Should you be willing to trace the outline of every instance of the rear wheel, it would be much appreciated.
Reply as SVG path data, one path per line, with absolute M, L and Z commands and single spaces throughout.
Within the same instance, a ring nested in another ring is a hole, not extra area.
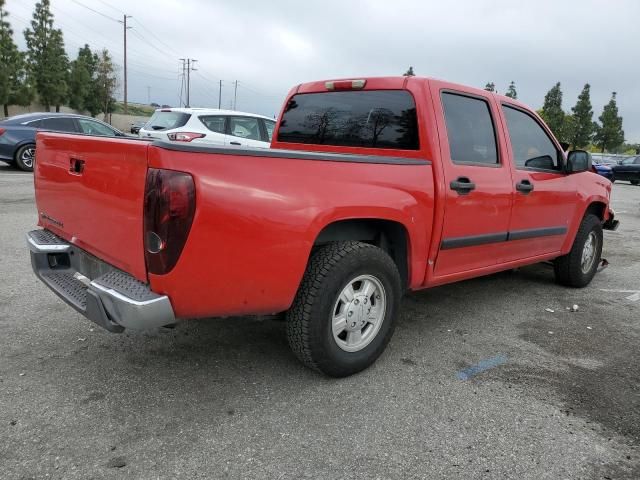
M 35 159 L 35 144 L 28 144 L 19 148 L 16 153 L 15 158 L 16 164 L 18 168 L 24 171 L 33 171 Z
M 633 185 L 638 185 L 640 184 L 640 180 L 630 180 L 630 183 Z
M 296 356 L 307 366 L 330 376 L 343 377 L 356 373 L 370 366 L 384 350 L 393 333 L 394 320 L 401 296 L 401 279 L 396 265 L 386 252 L 374 246 L 359 242 L 351 241 L 333 243 L 317 249 L 312 255 L 306 272 L 292 307 L 287 314 L 287 334 L 289 343 Z
M 568 254 L 556 259 L 554 263 L 554 269 L 557 282 L 563 285 L 574 287 L 583 287 L 589 284 L 593 278 L 600 262 L 603 242 L 603 231 L 600 219 L 596 216 L 592 214 L 588 214 L 584 218 L 578 230 L 571 250 Z

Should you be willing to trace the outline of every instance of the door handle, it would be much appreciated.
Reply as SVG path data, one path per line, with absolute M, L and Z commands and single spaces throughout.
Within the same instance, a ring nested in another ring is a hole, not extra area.
M 78 175 L 82 175 L 84 170 L 85 162 L 85 160 L 83 160 L 75 158 L 70 158 L 70 166 L 69 171 L 71 174 Z
M 516 184 L 516 190 L 526 195 L 527 194 L 534 190 L 534 185 L 528 180 L 522 180 Z
M 230 143 L 231 145 L 235 145 L 239 146 L 242 144 L 239 142 L 231 141 Z
M 476 188 L 476 186 L 469 178 L 465 177 L 458 177 L 455 181 L 450 182 L 450 188 L 455 191 L 460 195 L 466 195 Z

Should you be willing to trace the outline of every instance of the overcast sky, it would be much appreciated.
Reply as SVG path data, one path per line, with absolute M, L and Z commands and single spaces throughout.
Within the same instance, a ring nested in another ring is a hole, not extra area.
M 198 71 L 192 73 L 191 106 L 218 106 L 218 80 L 223 79 L 222 104 L 227 109 L 233 99 L 233 81 L 239 80 L 237 109 L 274 116 L 289 88 L 299 82 L 340 77 L 380 76 L 401 74 L 412 64 L 417 75 L 429 76 L 480 87 L 493 80 L 501 94 L 514 79 L 520 100 L 539 109 L 546 93 L 558 80 L 562 83 L 564 109 L 570 110 L 584 84 L 590 82 L 595 120 L 615 90 L 627 140 L 640 143 L 640 51 L 640 0 L 535 0 L 395 1 L 381 0 L 304 2 L 279 0 L 218 1 L 214 0 L 52 0 L 56 26 L 62 29 L 70 59 L 75 58 L 78 48 L 86 42 L 94 49 L 108 48 L 122 66 L 122 26 L 113 20 L 122 18 L 123 11 L 131 16 L 128 40 L 130 101 L 147 103 L 149 88 L 151 102 L 178 105 L 180 88 L 180 57 L 196 58 Z M 31 17 L 36 0 L 6 0 L 19 46 L 24 49 L 23 31 Z

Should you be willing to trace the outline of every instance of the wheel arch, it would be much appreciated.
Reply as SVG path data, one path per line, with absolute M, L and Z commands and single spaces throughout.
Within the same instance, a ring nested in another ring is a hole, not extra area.
M 335 220 L 324 226 L 317 235 L 313 244 L 314 248 L 327 243 L 341 241 L 359 241 L 377 246 L 387 252 L 396 264 L 402 280 L 403 290 L 409 285 L 411 272 L 410 265 L 410 237 L 407 227 L 399 221 L 380 218 L 351 218 Z

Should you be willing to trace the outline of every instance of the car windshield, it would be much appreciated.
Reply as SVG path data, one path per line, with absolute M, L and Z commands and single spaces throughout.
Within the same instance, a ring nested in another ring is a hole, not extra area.
M 157 110 L 146 124 L 147 129 L 152 130 L 163 130 L 179 128 L 185 125 L 189 119 L 191 115 L 186 113 L 167 110 Z

